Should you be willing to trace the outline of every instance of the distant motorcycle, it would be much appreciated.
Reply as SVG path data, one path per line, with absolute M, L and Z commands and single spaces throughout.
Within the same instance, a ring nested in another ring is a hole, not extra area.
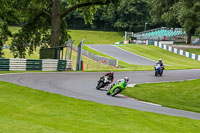
M 101 88 L 103 88 L 111 83 L 109 79 L 108 80 L 108 76 L 103 76 L 105 77 L 101 77 L 99 81 L 96 82 L 98 82 L 96 88 L 98 90 Z
M 109 91 L 108 90 L 107 95 L 109 95 L 114 96 L 118 94 L 124 90 L 126 89 L 127 84 L 124 80 L 122 81 L 121 81 L 117 83 L 112 86 L 111 87 Z
M 154 66 L 155 70 L 155 76 L 159 76 L 158 75 L 162 76 L 163 74 L 163 67 L 160 66 L 160 64 L 157 64 Z

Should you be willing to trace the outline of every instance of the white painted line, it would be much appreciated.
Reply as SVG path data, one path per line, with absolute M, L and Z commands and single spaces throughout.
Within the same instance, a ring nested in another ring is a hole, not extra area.
M 122 50 L 132 54 L 143 58 L 154 62 L 157 63 L 157 61 L 152 60 L 148 58 L 138 55 L 123 49 L 118 47 L 119 46 L 114 46 Z M 170 65 L 164 64 L 166 65 L 164 66 L 172 66 Z M 114 58 L 114 57 L 113 56 L 113 58 Z M 119 60 L 120 60 L 120 59 L 119 58 Z
M 127 87 L 133 87 L 137 84 L 128 84 Z
M 1 75 L 11 75 L 20 74 L 24 74 L 26 72 L 22 73 L 10 73 L 0 74 Z
M 163 105 L 152 103 L 143 101 L 137 100 L 137 102 L 138 102 L 151 105 L 156 106 L 162 107 L 161 106 Z
M 117 46 L 113 46 L 116 47 L 117 47 L 117 48 L 129 53 L 134 55 L 137 56 L 141 57 L 148 60 L 152 61 L 157 63 L 157 61 L 152 60 L 148 58 L 138 55 L 128 51 L 121 48 Z
M 113 57 L 107 54 L 96 49 L 91 47 L 90 46 L 86 44 L 86 46 L 96 51 L 104 54 L 113 58 L 115 57 Z M 101 57 L 103 57 L 102 55 Z M 108 58 L 107 56 L 106 58 Z M 109 59 L 110 59 L 110 58 L 109 57 Z M 117 58 L 115 58 L 115 59 L 116 59 Z
M 195 78 L 193 79 L 185 79 L 181 80 L 167 81 L 162 81 L 156 82 L 158 81 L 152 82 L 148 82 L 138 83 L 134 83 L 137 85 L 138 84 L 142 84 L 155 83 L 162 83 L 175 82 L 188 81 L 195 80 L 199 78 Z M 198 70 L 197 68 L 196 70 Z M 194 70 L 195 70 L 195 69 L 194 68 Z
M 111 46 L 116 47 L 122 50 L 132 54 L 146 59 L 157 63 L 156 61 L 148 59 L 148 58 L 141 56 L 135 54 L 120 48 L 117 46 L 113 46 L 113 45 Z M 88 45 L 85 45 L 92 49 L 99 52 L 109 56 L 115 59 L 120 60 L 119 58 L 117 58 L 105 53 L 95 49 L 96 48 L 93 48 Z M 128 64 L 130 64 L 129 62 Z M 123 60 L 121 60 L 121 61 L 122 61 Z

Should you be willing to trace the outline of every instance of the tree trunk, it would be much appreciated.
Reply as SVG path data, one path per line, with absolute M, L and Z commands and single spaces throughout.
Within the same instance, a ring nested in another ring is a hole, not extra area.
M 192 38 L 191 30 L 187 32 L 187 44 L 190 44 L 191 42 L 191 36 Z
M 55 47 L 60 45 L 60 0 L 52 0 L 52 11 L 51 26 L 52 24 L 51 33 L 51 47 Z

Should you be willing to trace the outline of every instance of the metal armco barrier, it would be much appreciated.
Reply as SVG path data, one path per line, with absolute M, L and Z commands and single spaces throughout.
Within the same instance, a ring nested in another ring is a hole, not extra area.
M 66 69 L 66 67 L 67 61 L 63 60 L 59 60 L 58 62 L 57 71 L 65 71 Z
M 32 71 L 37 70 L 39 71 L 42 70 L 42 60 L 28 59 L 27 58 L 26 66 L 26 70 Z
M 9 71 L 26 71 L 26 59 L 10 59 L 10 65 L 9 63 L 10 66 Z
M 43 59 L 42 71 L 57 71 L 58 61 L 57 59 Z
M 42 71 L 59 71 L 72 70 L 72 61 L 70 60 L 64 61 L 66 60 L 49 59 L 41 59 L 43 60 L 37 59 L 10 59 L 0 58 L 0 71 Z
M 66 69 L 67 70 L 72 70 L 72 61 L 71 60 L 67 60 Z
M 10 62 L 9 59 L 0 58 L 0 71 L 9 71 L 9 66 Z

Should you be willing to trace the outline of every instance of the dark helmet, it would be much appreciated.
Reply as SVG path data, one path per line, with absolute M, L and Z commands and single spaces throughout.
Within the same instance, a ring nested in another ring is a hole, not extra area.
M 114 72 L 113 71 L 110 72 L 113 76 Z
M 129 80 L 128 76 L 127 78 L 126 76 L 124 79 L 125 82 L 128 82 Z

